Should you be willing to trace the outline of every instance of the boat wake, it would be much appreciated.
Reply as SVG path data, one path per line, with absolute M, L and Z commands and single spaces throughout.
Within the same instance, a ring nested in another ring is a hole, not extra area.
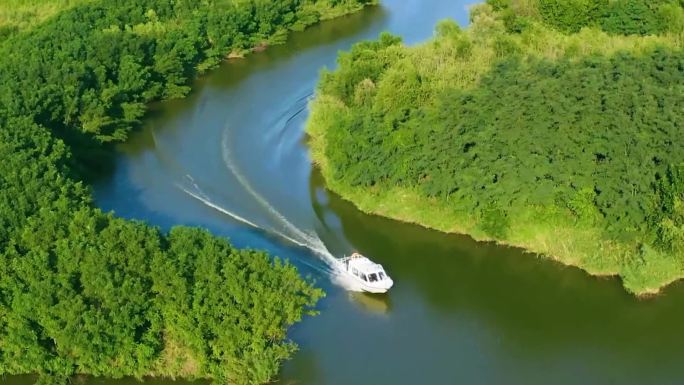
M 223 127 L 219 144 L 222 164 L 225 168 L 226 177 L 230 184 L 230 189 L 219 189 L 212 183 L 196 180 L 190 172 L 175 162 L 169 169 L 174 169 L 177 176 L 175 185 L 179 190 L 206 206 L 243 224 L 308 250 L 314 259 L 298 258 L 298 262 L 306 265 L 328 276 L 332 282 L 349 290 L 356 290 L 352 282 L 346 282 L 337 267 L 336 258 L 323 241 L 320 232 L 324 231 L 325 239 L 338 249 L 349 251 L 345 240 L 323 223 L 314 212 L 308 193 L 305 201 L 290 199 L 279 203 L 288 210 L 283 211 L 277 208 L 277 199 L 273 202 L 261 193 L 247 174 L 267 175 L 271 178 L 282 178 L 279 183 L 291 183 L 292 179 L 308 178 L 310 174 L 307 157 L 292 156 L 303 152 L 295 147 L 300 145 L 301 129 L 300 119 L 312 95 L 306 92 L 273 121 L 259 122 L 261 127 L 268 127 L 263 133 L 259 142 L 247 144 L 240 136 L 243 127 Z M 164 157 L 163 144 L 158 142 L 152 133 L 159 157 L 174 159 L 174 157 Z M 249 173 L 240 166 L 240 162 L 249 162 Z M 307 181 L 299 181 L 295 186 L 308 186 Z M 250 153 L 235 152 L 249 147 Z M 304 195 L 303 190 L 294 195 Z M 262 153 L 260 157 L 253 156 Z
M 229 145 L 228 134 L 224 134 L 222 142 L 222 152 L 224 163 L 235 177 L 243 189 L 256 200 L 267 213 L 279 223 L 290 235 L 279 234 L 299 245 L 307 248 L 324 258 L 329 260 L 325 262 L 334 262 L 334 257 L 326 247 L 318 235 L 312 232 L 307 232 L 298 228 L 289 221 L 259 193 L 255 190 L 233 161 L 232 152 Z M 227 129 L 224 133 L 228 133 Z
M 186 179 L 191 182 L 193 186 L 193 191 L 179 183 L 175 184 L 179 189 L 188 195 L 205 205 L 242 223 L 254 228 L 276 236 L 298 246 L 306 248 L 319 255 L 323 255 L 319 247 L 314 248 L 310 243 L 306 243 L 289 236 L 270 227 L 257 224 L 214 202 L 201 190 L 190 175 L 186 175 Z M 300 259 L 299 262 L 313 269 L 331 276 L 336 276 L 334 268 L 327 260 L 324 266 L 312 264 Z M 333 259 L 334 257 L 328 251 L 328 255 Z
M 194 188 L 194 192 L 189 189 L 185 187 L 180 183 L 176 183 L 176 187 L 177 187 L 184 192 L 190 196 L 196 199 L 206 205 L 220 212 L 229 216 L 238 221 L 258 229 L 262 228 L 258 225 L 237 214 L 232 212 L 225 208 L 211 201 L 211 200 L 200 188 L 195 182 L 191 175 L 186 175 L 186 177 L 192 184 Z

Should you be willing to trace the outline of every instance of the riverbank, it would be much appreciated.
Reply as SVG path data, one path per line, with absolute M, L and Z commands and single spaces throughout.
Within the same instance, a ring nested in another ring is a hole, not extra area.
M 472 9 L 471 24 L 465 31 L 450 22 L 438 24 L 436 38 L 414 47 L 404 47 L 396 36 L 383 35 L 378 41 L 361 43 L 339 57 L 337 71 L 323 73 L 308 125 L 312 160 L 319 166 L 330 188 L 365 211 L 443 231 L 467 234 L 476 239 L 518 247 L 599 276 L 618 275 L 628 291 L 637 295 L 652 295 L 684 275 L 684 261 L 681 255 L 680 193 L 677 166 L 682 160 L 669 138 L 676 135 L 677 106 L 681 103 L 680 85 L 681 29 L 667 31 L 647 7 L 641 17 L 653 17 L 652 30 L 640 30 L 621 17 L 601 12 L 576 24 L 557 26 L 566 6 L 558 2 L 557 16 L 534 2 L 514 5 L 494 1 Z M 682 16 L 681 6 L 665 3 L 659 12 Z M 645 69 L 654 68 L 659 61 L 668 80 L 663 81 Z M 624 95 L 639 95 L 629 105 L 624 104 Z M 652 96 L 662 100 L 657 106 L 647 102 Z M 652 130 L 661 126 L 666 134 Z
M 396 188 L 351 188 L 340 183 L 331 178 L 329 169 L 323 166 L 327 160 L 319 154 L 311 156 L 314 162 L 320 169 L 326 181 L 326 187 L 367 214 L 377 215 L 404 222 L 411 223 L 442 232 L 467 235 L 480 242 L 491 242 L 504 246 L 516 247 L 524 250 L 529 254 L 542 258 L 550 259 L 565 265 L 579 268 L 591 275 L 599 277 L 615 276 L 619 277 L 628 291 L 638 296 L 645 297 L 659 294 L 665 287 L 678 280 L 684 278 L 681 267 L 676 264 L 653 265 L 649 271 L 635 271 L 631 274 L 625 271 L 622 261 L 634 251 L 632 246 L 604 240 L 599 236 L 601 228 L 578 228 L 569 217 L 565 227 L 539 221 L 535 214 L 543 217 L 546 213 L 541 209 L 537 213 L 529 212 L 510 219 L 515 229 L 510 238 L 500 239 L 489 236 L 478 226 L 479 222 L 475 215 L 454 211 L 453 207 L 435 200 L 427 199 L 418 192 Z M 320 136 L 311 136 L 311 144 L 321 140 Z M 559 221 L 549 217 L 549 222 Z M 316 145 L 311 146 L 313 151 Z

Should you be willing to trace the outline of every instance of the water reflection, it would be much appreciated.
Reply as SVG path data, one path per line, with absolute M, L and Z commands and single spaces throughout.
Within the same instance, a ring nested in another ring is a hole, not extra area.
M 376 294 L 357 292 L 348 292 L 348 297 L 350 301 L 369 314 L 386 315 L 391 311 L 391 300 L 389 296 L 385 294 Z
M 453 329 L 477 329 L 484 339 L 493 338 L 492 355 L 504 360 L 497 364 L 514 365 L 520 381 L 508 376 L 506 383 L 543 383 L 528 380 L 537 376 L 543 362 L 558 366 L 552 378 L 566 380 L 557 383 L 571 383 L 584 376 L 564 378 L 562 371 L 577 366 L 589 378 L 596 376 L 602 381 L 580 383 L 602 383 L 609 378 L 619 378 L 627 383 L 645 383 L 644 378 L 658 378 L 660 383 L 676 383 L 676 376 L 684 373 L 676 364 L 684 351 L 684 335 L 676 332 L 684 319 L 684 285 L 677 284 L 667 289 L 666 294 L 654 299 L 639 300 L 626 293 L 616 278 L 593 278 L 579 270 L 525 254 L 520 250 L 475 242 L 468 237 L 444 234 L 362 213 L 335 195 L 330 193 L 327 209 L 334 211 L 341 220 L 345 236 L 364 253 L 390 268 L 399 289 L 408 285 L 425 299 L 433 312 L 446 319 Z M 440 333 L 433 334 L 428 345 L 439 346 Z M 313 190 L 321 186 L 320 175 L 312 177 Z M 388 294 L 390 300 L 403 294 L 393 291 Z M 400 344 L 406 349 L 415 348 L 421 345 Z M 460 349 L 443 347 L 443 352 Z M 482 361 L 487 362 L 493 357 L 482 357 Z

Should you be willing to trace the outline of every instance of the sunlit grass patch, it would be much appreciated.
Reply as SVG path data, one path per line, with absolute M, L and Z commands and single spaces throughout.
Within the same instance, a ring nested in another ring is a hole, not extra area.
M 4 29 L 9 30 L 23 30 L 29 28 L 42 22 L 64 10 L 94 0 L 5 0 L 0 3 L 0 30 Z

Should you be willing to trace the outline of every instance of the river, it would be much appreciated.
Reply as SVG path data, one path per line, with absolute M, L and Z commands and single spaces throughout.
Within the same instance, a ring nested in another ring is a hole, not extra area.
M 362 213 L 329 192 L 309 160 L 303 132 L 309 103 L 322 67 L 334 68 L 337 52 L 386 30 L 401 35 L 409 45 L 430 38 L 436 22 L 449 16 L 466 26 L 468 2 L 453 0 L 384 0 L 382 5 L 293 34 L 287 43 L 224 65 L 196 81 L 189 98 L 156 104 L 144 128 L 120 148 L 113 174 L 96 185 L 96 201 L 104 210 L 114 210 L 119 216 L 143 220 L 166 229 L 175 224 L 200 226 L 230 238 L 236 246 L 266 249 L 273 254 L 290 260 L 328 292 L 319 305 L 321 314 L 297 325 L 289 334 L 301 349 L 283 368 L 279 384 L 328 385 L 383 384 L 680 384 L 684 382 L 684 285 L 675 284 L 658 297 L 640 301 L 625 292 L 616 278 L 592 278 L 583 272 L 512 249 L 474 241 L 465 236 L 449 235 Z M 356 249 L 383 264 L 396 283 L 388 295 L 372 296 L 350 293 L 332 283 L 321 258 L 325 248 L 338 256 Z M 135 381 L 84 378 L 76 382 L 85 384 L 130 385 Z M 29 377 L 17 377 L 5 380 L 12 385 L 30 384 Z M 174 385 L 186 383 L 151 379 L 148 385 Z

